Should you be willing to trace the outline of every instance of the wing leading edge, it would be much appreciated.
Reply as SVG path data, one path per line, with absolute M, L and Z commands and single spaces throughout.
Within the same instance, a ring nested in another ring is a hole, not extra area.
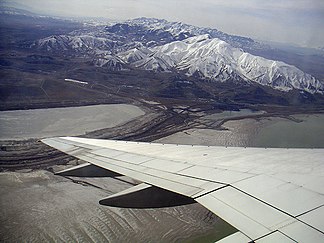
M 41 140 L 46 144 L 73 156 L 105 169 L 124 175 L 154 186 L 189 197 L 193 199 L 241 231 L 226 238 L 220 242 L 240 242 L 244 241 L 267 242 L 324 242 L 324 149 L 274 149 L 252 148 L 230 148 L 211 146 L 199 146 L 147 143 L 68 137 L 60 137 Z

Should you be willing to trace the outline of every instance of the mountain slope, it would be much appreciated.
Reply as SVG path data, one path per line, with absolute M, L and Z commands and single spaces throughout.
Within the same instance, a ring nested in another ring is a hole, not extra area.
M 135 53 L 142 53 L 140 55 L 132 53 L 138 57 L 132 59 L 133 67 L 149 70 L 162 71 L 170 71 L 174 70 L 183 71 L 189 76 L 198 75 L 203 78 L 223 82 L 230 80 L 253 82 L 271 87 L 283 91 L 295 89 L 303 90 L 312 93 L 323 93 L 324 89 L 324 84 L 310 75 L 305 73 L 293 66 L 277 61 L 270 60 L 247 53 L 240 49 L 236 48 L 221 40 L 216 38 L 212 38 L 208 35 L 200 35 L 202 36 L 191 37 L 182 41 L 177 41 L 149 49 L 150 53 L 146 54 L 137 49 Z M 130 50 L 126 53 L 120 53 L 119 57 L 124 60 L 131 61 L 125 57 L 131 55 Z

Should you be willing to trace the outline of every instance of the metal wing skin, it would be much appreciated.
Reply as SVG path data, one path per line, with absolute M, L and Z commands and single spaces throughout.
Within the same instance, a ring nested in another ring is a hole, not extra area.
M 193 199 L 238 229 L 238 232 L 223 239 L 219 242 L 324 242 L 324 149 L 276 149 L 205 146 L 198 146 L 133 142 L 68 137 L 60 137 L 41 140 L 46 144 L 92 164 L 120 174 L 125 175 L 150 185 L 183 195 Z

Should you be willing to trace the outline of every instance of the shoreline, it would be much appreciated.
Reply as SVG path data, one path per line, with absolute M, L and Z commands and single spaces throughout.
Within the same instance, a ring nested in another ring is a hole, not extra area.
M 120 125 L 114 126 L 110 128 L 105 128 L 85 133 L 80 137 L 122 140 L 184 144 L 212 145 L 219 146 L 262 147 L 271 147 L 271 144 L 259 145 L 254 142 L 258 133 L 266 127 L 281 120 L 288 121 L 295 123 L 302 123 L 300 116 L 324 116 L 324 113 L 308 114 L 310 113 L 294 115 L 285 113 L 285 114 L 254 113 L 248 114 L 249 112 L 233 112 L 232 117 L 228 117 L 228 114 L 206 112 L 197 116 L 196 112 L 184 114 L 173 113 L 167 110 L 155 109 L 159 105 L 154 106 L 136 106 L 144 112 L 144 114 L 125 122 L 121 122 Z M 13 171 L 23 169 L 47 169 L 57 164 L 64 165 L 76 160 L 41 143 L 39 138 L 31 138 L 33 139 L 0 140 L 0 171 Z

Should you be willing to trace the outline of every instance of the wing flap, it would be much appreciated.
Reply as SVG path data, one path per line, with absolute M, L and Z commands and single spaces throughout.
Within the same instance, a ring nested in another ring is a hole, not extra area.
M 285 243 L 291 243 L 296 242 L 296 241 L 281 233 L 282 232 L 275 231 L 277 232 L 272 233 L 269 235 L 267 235 L 257 240 L 255 240 L 255 243 L 272 243 L 276 242 Z
M 307 223 L 305 224 L 311 225 L 319 231 L 324 232 L 324 206 L 320 206 L 322 207 L 317 208 L 298 217 L 298 219 L 302 222 Z
M 302 222 L 298 221 L 295 222 L 279 229 L 279 231 L 293 239 L 297 242 L 306 242 L 319 243 L 323 242 L 324 238 L 323 232 L 321 232 L 314 228 L 309 226 Z M 323 215 L 320 216 L 323 217 Z
M 240 232 L 236 232 L 236 233 L 230 235 L 216 242 L 219 243 L 231 243 L 246 242 L 250 242 L 253 240 L 247 237 L 247 236 Z
M 194 199 L 198 202 L 203 205 L 239 230 L 253 239 L 257 239 L 274 231 L 281 225 L 284 225 L 296 221 L 293 218 L 247 195 L 231 187 L 226 187 L 201 197 Z
M 250 195 L 252 195 L 262 201 L 267 203 L 280 210 L 285 212 L 290 215 L 294 217 L 303 214 L 320 206 L 324 204 L 324 196 L 317 192 L 312 191 L 300 186 L 293 183 L 284 181 L 279 179 L 272 176 L 264 175 L 258 175 L 232 184 L 234 187 L 239 189 Z

